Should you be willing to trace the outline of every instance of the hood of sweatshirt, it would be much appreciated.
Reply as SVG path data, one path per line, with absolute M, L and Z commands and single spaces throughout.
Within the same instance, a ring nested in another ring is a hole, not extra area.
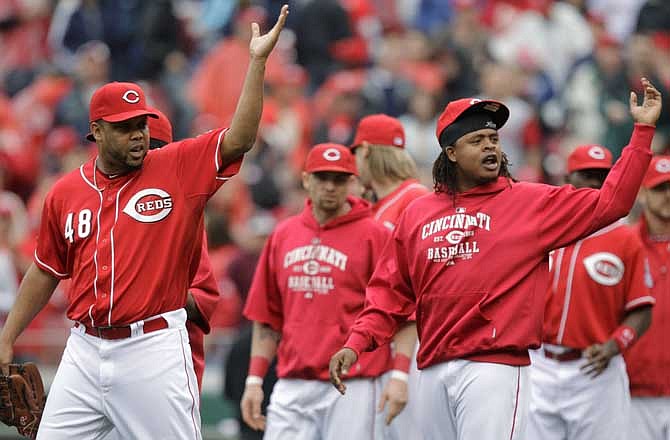
M 336 217 L 330 220 L 323 225 L 320 225 L 314 216 L 313 211 L 313 205 L 311 200 L 307 199 L 303 210 L 301 214 L 301 219 L 304 224 L 311 229 L 316 230 L 326 230 L 334 228 L 344 224 L 352 222 L 372 215 L 371 205 L 368 201 L 352 196 L 347 196 L 347 202 L 351 205 L 351 210 L 346 213 Z

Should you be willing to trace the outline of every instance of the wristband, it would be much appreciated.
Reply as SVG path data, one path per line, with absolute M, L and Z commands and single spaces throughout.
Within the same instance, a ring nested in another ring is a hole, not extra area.
M 263 382 L 263 378 L 258 376 L 250 375 L 246 378 L 245 382 L 245 386 L 254 385 L 261 385 L 262 387 Z
M 406 373 L 408 373 L 410 369 L 411 359 L 407 356 L 401 353 L 396 353 L 393 361 L 393 365 L 392 369 L 395 370 Z
M 637 337 L 637 333 L 634 328 L 626 325 L 620 325 L 614 332 L 612 335 L 612 338 L 615 342 L 619 348 L 620 353 L 622 353 L 628 348 L 636 341 Z
M 390 375 L 390 379 L 396 379 L 402 381 L 406 383 L 408 382 L 409 376 L 407 372 L 396 370 L 392 370 Z
M 251 356 L 250 363 L 248 372 L 248 376 L 256 376 L 262 378 L 265 376 L 269 368 L 270 360 L 265 357 L 261 356 Z

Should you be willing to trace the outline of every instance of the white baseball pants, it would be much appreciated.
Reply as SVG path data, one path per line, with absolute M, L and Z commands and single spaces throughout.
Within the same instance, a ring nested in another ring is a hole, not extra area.
M 637 440 L 670 440 L 670 396 L 665 397 L 632 398 L 629 438 Z
M 525 434 L 529 394 L 528 367 L 519 367 L 500 364 L 462 360 L 453 360 L 432 366 L 421 371 L 419 378 L 418 421 L 425 440 L 524 440 Z
M 72 329 L 59 367 L 49 392 L 37 440 L 96 440 L 104 438 L 114 427 L 123 439 L 169 440 L 201 439 L 198 388 L 193 368 L 190 347 L 185 326 L 186 312 L 182 309 L 161 315 L 168 321 L 168 328 L 144 334 L 139 331 L 128 339 L 106 340 L 86 334 L 82 326 Z
M 381 380 L 366 378 L 344 380 L 347 387 L 345 395 L 340 395 L 330 382 L 315 380 L 289 379 L 282 378 L 275 384 L 267 410 L 266 430 L 263 440 L 380 440 L 384 438 L 384 432 L 382 415 L 375 410 L 381 393 Z
M 531 370 L 531 399 L 528 426 L 528 439 L 557 440 L 628 440 L 627 433 L 630 410 L 629 384 L 623 357 L 619 355 L 614 357 L 602 374 L 592 379 L 579 369 L 587 362 L 583 359 L 560 362 L 546 357 L 541 349 L 531 353 L 532 361 Z

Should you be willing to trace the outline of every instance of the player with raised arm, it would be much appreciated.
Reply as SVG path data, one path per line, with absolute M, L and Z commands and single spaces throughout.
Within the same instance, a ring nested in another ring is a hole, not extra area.
M 392 238 L 384 250 L 366 292 L 366 306 L 355 322 L 345 346 L 332 357 L 330 365 L 331 381 L 343 394 L 346 388 L 342 380 L 361 354 L 387 343 L 415 309 L 420 345 L 417 359 L 421 374 L 419 389 L 419 425 L 426 439 L 491 440 L 525 438 L 529 397 L 528 350 L 540 347 L 545 293 L 549 282 L 548 253 L 585 237 L 628 214 L 651 157 L 650 145 L 661 108 L 661 94 L 646 78 L 641 79 L 645 100 L 638 106 L 636 93 L 630 92 L 630 112 L 635 124 L 631 139 L 600 190 L 559 187 L 512 180 L 498 134 L 510 114 L 505 104 L 492 100 L 462 99 L 450 102 L 438 120 L 436 133 L 442 150 L 432 169 L 436 191 L 411 203 L 401 217 Z
M 72 439 L 101 439 L 115 427 L 121 437 L 137 439 L 161 438 L 200 439 L 199 398 L 185 323 L 187 292 L 194 275 L 192 264 L 201 246 L 204 204 L 224 182 L 238 172 L 244 154 L 254 145 L 262 110 L 265 63 L 278 39 L 289 9 L 284 6 L 274 27 L 262 36 L 256 23 L 252 24 L 249 69 L 230 129 L 218 129 L 150 152 L 147 117 L 156 117 L 139 86 L 133 83 L 109 83 L 96 90 L 90 101 L 90 134 L 98 146 L 98 156 L 56 182 L 45 200 L 34 260 L 20 286 L 18 296 L 0 335 L 0 363 L 11 362 L 15 340 L 47 302 L 60 279 L 71 278 L 67 316 L 75 322 L 48 397 L 37 438 L 47 440 Z

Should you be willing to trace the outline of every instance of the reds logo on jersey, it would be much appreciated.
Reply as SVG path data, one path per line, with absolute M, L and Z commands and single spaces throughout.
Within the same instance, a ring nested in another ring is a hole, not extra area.
M 172 210 L 173 206 L 172 197 L 165 190 L 154 188 L 148 188 L 140 191 L 133 195 L 123 209 L 123 212 L 139 222 L 146 223 L 154 223 L 162 220 L 168 216 Z
M 618 256 L 608 252 L 600 252 L 591 255 L 583 259 L 583 263 L 589 276 L 595 281 L 600 284 L 608 286 L 612 286 L 618 284 L 622 279 L 625 271 L 625 267 L 623 261 Z

